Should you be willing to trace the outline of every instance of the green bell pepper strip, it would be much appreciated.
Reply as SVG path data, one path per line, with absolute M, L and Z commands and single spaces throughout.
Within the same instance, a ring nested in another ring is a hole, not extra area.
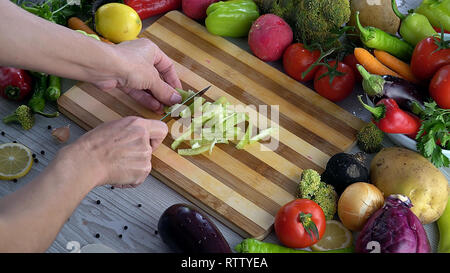
M 99 41 L 101 41 L 101 39 L 95 34 L 89 34 L 82 30 L 74 30 L 76 31 L 87 36 L 95 39 Z
M 351 247 L 346 248 L 324 251 L 312 251 L 304 250 L 289 248 L 279 245 L 260 241 L 256 239 L 250 238 L 242 241 L 242 242 L 235 246 L 235 250 L 239 253 L 353 253 L 355 248 Z
M 45 107 L 46 102 L 45 98 L 45 94 L 47 87 L 47 81 L 48 75 L 43 73 L 34 72 L 30 73 L 33 75 L 36 81 L 33 94 L 27 104 L 33 112 L 50 118 L 59 116 L 59 112 L 50 113 L 52 114 L 44 113 L 43 111 Z
M 445 30 L 450 31 L 450 0 L 423 0 L 419 7 L 415 11 L 415 12 L 426 16 L 431 24 L 435 27 L 441 28 L 441 24 Z
M 411 57 L 414 48 L 409 44 L 406 41 L 402 40 L 395 36 L 389 34 L 377 28 L 373 27 L 363 27 L 360 22 L 359 17 L 359 11 L 356 14 L 356 24 L 360 32 L 360 38 L 363 44 L 370 48 L 372 48 L 380 50 L 385 51 L 405 61 L 409 61 Z
M 275 132 L 276 130 L 275 126 L 270 128 L 265 129 L 261 131 L 260 132 L 260 133 L 254 136 L 249 140 L 249 144 L 252 144 L 257 142 L 269 136 Z
M 247 36 L 252 24 L 259 16 L 258 6 L 251 0 L 233 0 L 229 1 L 222 1 L 211 4 L 206 11 L 207 16 L 205 23 L 207 30 L 211 33 L 215 35 L 230 37 L 243 37 Z
M 424 39 L 432 36 L 437 35 L 437 33 L 429 21 L 426 16 L 418 13 L 411 13 L 407 15 L 403 14 L 398 10 L 397 5 L 395 0 L 391 0 L 394 13 L 399 17 L 401 21 L 401 25 L 399 31 L 402 38 L 409 43 L 414 46 Z
M 450 253 L 450 198 L 448 198 L 447 206 L 446 207 L 442 216 L 438 219 L 437 223 L 440 234 L 440 238 L 438 248 L 438 252 L 441 253 Z
M 51 75 L 48 77 L 49 83 L 45 93 L 45 98 L 49 101 L 55 101 L 60 97 L 61 93 L 61 81 L 60 77 L 52 75 Z
M 250 143 L 251 134 L 253 129 L 252 123 L 249 122 L 245 134 L 241 140 L 240 140 L 236 146 L 237 149 L 244 149 L 246 145 Z

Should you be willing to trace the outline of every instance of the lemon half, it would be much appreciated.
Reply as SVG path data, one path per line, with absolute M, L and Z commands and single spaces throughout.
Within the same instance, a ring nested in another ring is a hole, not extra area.
M 326 227 L 325 232 L 322 238 L 314 245 L 310 247 L 313 251 L 322 251 L 338 249 L 350 247 L 352 243 L 352 234 L 341 222 L 334 220 L 327 220 L 326 223 Z
M 26 175 L 30 171 L 33 162 L 32 153 L 30 149 L 23 145 L 18 143 L 6 143 L 0 145 L 0 180 L 11 180 L 20 178 Z

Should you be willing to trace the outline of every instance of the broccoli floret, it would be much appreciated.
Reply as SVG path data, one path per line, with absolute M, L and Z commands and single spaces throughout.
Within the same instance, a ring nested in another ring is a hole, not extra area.
M 34 124 L 35 120 L 34 115 L 31 109 L 26 105 L 20 105 L 15 111 L 14 113 L 4 118 L 3 121 L 5 123 L 17 122 L 21 124 L 21 125 L 24 130 L 28 130 L 32 128 Z
M 283 18 L 292 28 L 296 39 L 301 42 L 306 42 L 307 44 L 318 43 L 323 44 L 336 37 L 333 33 L 349 21 L 351 13 L 349 0 L 255 0 L 262 13 L 273 13 Z M 336 45 L 332 43 L 330 46 Z
M 338 196 L 333 186 L 321 181 L 321 176 L 316 170 L 308 169 L 303 171 L 301 176 L 301 180 L 297 188 L 297 197 L 302 198 L 309 199 L 317 203 L 322 209 L 324 213 L 327 220 L 333 219 L 337 209 L 337 204 Z
M 375 153 L 380 151 L 382 147 L 382 142 L 384 137 L 384 133 L 374 124 L 371 122 L 366 125 L 358 132 L 357 137 L 357 143 L 359 148 L 363 151 L 367 153 Z

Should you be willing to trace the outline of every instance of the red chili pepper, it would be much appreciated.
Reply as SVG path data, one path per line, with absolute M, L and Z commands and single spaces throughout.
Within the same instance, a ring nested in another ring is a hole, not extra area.
M 411 114 L 400 109 L 398 105 L 394 99 L 383 99 L 378 102 L 376 107 L 372 107 L 362 102 L 361 96 L 358 96 L 359 100 L 366 109 L 371 112 L 374 119 L 374 122 L 380 130 L 386 133 L 398 134 L 402 134 L 417 135 L 421 125 L 421 120 L 417 117 Z
M 181 0 L 125 0 L 124 3 L 134 9 L 138 14 L 141 20 L 145 19 L 149 17 L 153 16 L 173 10 L 181 8 Z
M 26 98 L 30 93 L 32 89 L 32 79 L 26 70 L 9 67 L 0 67 L 0 95 L 7 99 L 16 101 L 20 101 Z

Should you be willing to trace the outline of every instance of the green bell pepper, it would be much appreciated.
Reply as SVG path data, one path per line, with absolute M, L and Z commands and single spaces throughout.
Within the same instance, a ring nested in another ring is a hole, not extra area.
M 445 30 L 450 31 L 450 0 L 423 0 L 422 4 L 414 12 L 425 15 L 428 19 L 431 24 L 435 27 L 441 28 L 441 24 Z
M 397 7 L 395 0 L 392 0 L 392 7 L 395 14 L 399 17 L 401 21 L 401 25 L 399 31 L 399 32 L 403 39 L 409 43 L 414 46 L 424 39 L 433 36 L 437 34 L 433 27 L 430 23 L 426 16 L 418 13 L 411 13 L 407 15 L 400 13 Z
M 243 37 L 247 36 L 252 24 L 259 16 L 259 11 L 257 5 L 251 0 L 232 0 L 227 2 L 222 1 L 211 4 L 207 9 L 207 17 L 205 21 L 206 28 L 210 33 L 221 36 L 232 37 Z

